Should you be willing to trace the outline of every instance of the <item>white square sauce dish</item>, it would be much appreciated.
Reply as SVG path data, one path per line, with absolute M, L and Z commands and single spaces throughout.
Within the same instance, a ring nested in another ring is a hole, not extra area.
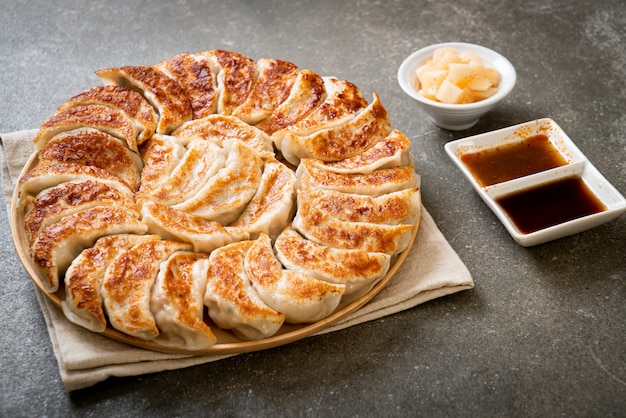
M 483 200 L 501 221 L 515 241 L 526 247 L 540 244 L 587 230 L 613 219 L 626 211 L 626 200 L 588 160 L 567 135 L 552 119 L 546 118 L 450 142 L 444 146 L 447 154 L 465 175 Z

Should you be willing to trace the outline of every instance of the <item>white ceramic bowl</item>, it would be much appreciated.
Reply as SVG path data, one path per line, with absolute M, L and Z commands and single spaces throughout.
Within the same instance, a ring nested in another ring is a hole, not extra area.
M 419 108 L 426 113 L 433 122 L 439 127 L 450 130 L 465 130 L 475 125 L 481 117 L 489 111 L 507 96 L 515 86 L 516 80 L 516 72 L 513 66 L 505 57 L 494 51 L 478 45 L 458 42 L 450 42 L 431 45 L 415 52 L 405 59 L 398 70 L 398 82 L 405 93 L 414 99 Z M 462 104 L 446 104 L 429 99 L 418 93 L 419 83 L 415 70 L 425 62 L 428 58 L 433 56 L 434 51 L 442 47 L 454 47 L 459 53 L 473 51 L 479 55 L 486 67 L 495 68 L 500 74 L 500 82 L 498 90 L 494 95 L 488 98 L 474 103 Z
M 584 231 L 609 221 L 626 211 L 626 200 L 590 162 L 567 135 L 552 119 L 544 118 L 482 134 L 449 142 L 444 146 L 448 155 L 468 179 L 478 194 L 501 221 L 515 241 L 526 247 L 540 244 Z M 516 226 L 514 222 L 498 203 L 499 198 L 563 179 L 577 176 L 607 209 L 528 233 L 521 232 Z M 461 158 L 463 154 L 476 152 L 518 142 L 538 134 L 545 134 L 554 148 L 560 153 L 566 162 L 565 165 L 484 187 L 480 185 Z

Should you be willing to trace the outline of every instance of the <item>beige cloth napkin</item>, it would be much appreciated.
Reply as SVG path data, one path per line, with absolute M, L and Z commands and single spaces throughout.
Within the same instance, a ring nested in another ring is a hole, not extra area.
M 226 358 L 231 355 L 211 356 L 193 356 L 157 353 L 127 345 L 86 330 L 69 322 L 64 316 L 40 291 L 36 290 L 38 299 L 46 321 L 54 353 L 57 359 L 61 377 L 68 391 L 87 387 L 113 376 L 128 376 L 181 368 Z M 335 331 L 401 311 L 433 299 L 474 287 L 470 273 L 438 229 L 429 213 L 423 208 L 420 227 L 415 243 L 405 261 L 391 281 L 379 294 L 363 307 L 321 333 Z M 37 130 L 28 130 L 0 135 L 2 171 L 2 184 L 6 207 L 10 217 L 11 200 L 14 187 L 23 167 L 33 152 L 31 142 Z

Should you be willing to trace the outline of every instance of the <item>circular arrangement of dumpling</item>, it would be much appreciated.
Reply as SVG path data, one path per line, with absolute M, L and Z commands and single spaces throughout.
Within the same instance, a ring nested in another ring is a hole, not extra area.
M 285 323 L 305 324 L 323 320 L 338 308 L 367 294 L 387 273 L 398 255 L 409 247 L 418 224 L 421 207 L 419 184 L 407 137 L 390 126 L 388 116 L 376 93 L 370 104 L 354 84 L 329 77 L 323 77 L 285 61 L 264 58 L 256 61 L 235 52 L 214 50 L 192 54 L 184 53 L 152 66 L 127 66 L 96 71 L 104 82 L 69 99 L 41 125 L 34 142 L 36 157 L 32 167 L 18 181 L 18 204 L 32 260 L 48 293 L 63 292 L 62 310 L 70 321 L 98 333 L 110 327 L 135 338 L 189 350 L 202 350 L 216 343 L 215 329 L 229 330 L 242 341 L 272 337 Z

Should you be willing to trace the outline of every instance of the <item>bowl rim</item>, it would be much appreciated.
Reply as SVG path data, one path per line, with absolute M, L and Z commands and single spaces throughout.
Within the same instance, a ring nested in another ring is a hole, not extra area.
M 424 104 L 442 109 L 451 110 L 468 110 L 477 109 L 493 105 L 505 98 L 513 89 L 516 83 L 517 77 L 516 70 L 510 61 L 501 54 L 489 48 L 480 45 L 464 42 L 444 42 L 426 46 L 412 53 L 403 60 L 398 70 L 397 76 L 400 86 L 407 95 Z M 469 50 L 477 52 L 483 60 L 485 55 L 489 55 L 495 58 L 489 61 L 499 61 L 501 65 L 507 69 L 507 73 L 500 72 L 502 77 L 498 91 L 492 96 L 474 103 L 454 104 L 441 103 L 427 98 L 421 95 L 411 84 L 412 74 L 420 63 L 416 63 L 417 58 L 423 55 L 430 54 L 435 50 L 444 47 L 454 47 L 458 49 Z

